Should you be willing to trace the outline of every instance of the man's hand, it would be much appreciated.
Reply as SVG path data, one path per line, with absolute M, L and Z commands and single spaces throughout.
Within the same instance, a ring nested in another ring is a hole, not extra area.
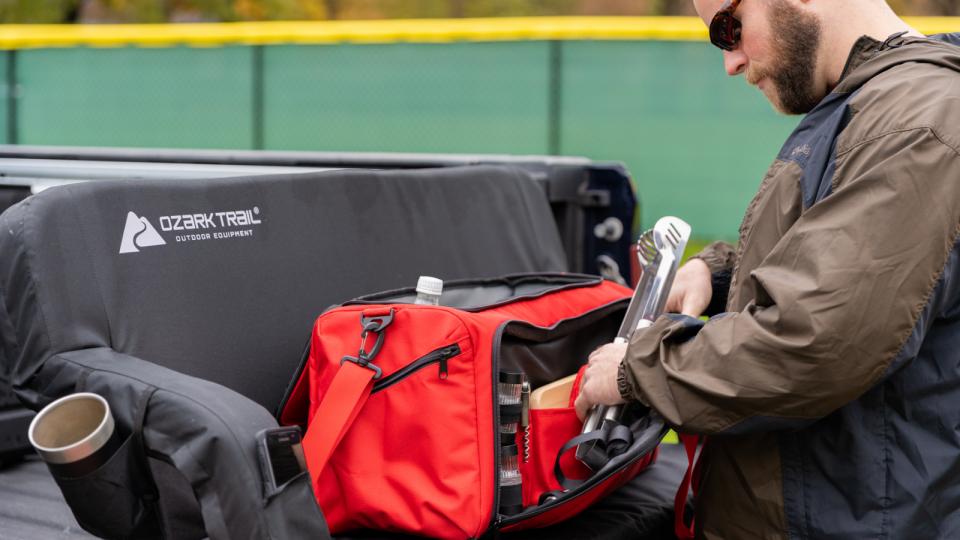
M 583 420 L 592 406 L 597 404 L 610 405 L 625 403 L 620 394 L 617 383 L 618 370 L 627 350 L 627 344 L 607 344 L 593 352 L 589 358 L 589 362 L 580 383 L 580 391 L 574 405 L 579 418 Z
M 694 317 L 699 317 L 709 305 L 712 297 L 712 277 L 708 266 L 703 260 L 694 258 L 688 260 L 677 272 L 665 306 L 665 313 L 680 313 Z

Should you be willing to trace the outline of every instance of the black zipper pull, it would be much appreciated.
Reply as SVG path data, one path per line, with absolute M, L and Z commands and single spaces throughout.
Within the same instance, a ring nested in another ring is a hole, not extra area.
M 448 365 L 447 360 L 453 356 L 453 349 L 446 349 L 441 352 L 440 356 L 439 369 L 439 378 L 444 381 L 448 375 Z
M 502 517 L 498 516 L 496 519 L 494 526 L 493 535 L 494 540 L 500 540 L 501 536 L 501 530 L 500 532 L 501 522 Z

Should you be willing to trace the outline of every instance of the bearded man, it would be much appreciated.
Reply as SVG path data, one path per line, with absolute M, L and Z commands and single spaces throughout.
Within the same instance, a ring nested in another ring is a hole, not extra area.
M 776 0 L 695 0 L 697 11 L 711 28 L 711 42 L 724 49 L 725 71 L 759 87 L 780 113 L 805 115 L 774 161 L 743 218 L 738 247 L 716 242 L 679 270 L 666 309 L 681 314 L 661 316 L 650 328 L 636 332 L 628 345 L 606 345 L 591 356 L 576 406 L 581 416 L 592 405 L 637 401 L 651 407 L 681 433 L 706 435 L 695 516 L 695 537 L 713 539 L 960 538 L 960 218 L 960 51 L 958 34 L 924 37 L 895 16 L 883 0 Z M 730 146 L 737 145 L 737 125 L 730 125 Z M 704 323 L 698 316 L 724 311 Z

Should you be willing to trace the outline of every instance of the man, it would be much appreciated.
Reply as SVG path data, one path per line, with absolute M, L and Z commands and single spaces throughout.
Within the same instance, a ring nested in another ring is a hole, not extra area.
M 957 34 L 927 39 L 896 17 L 882 0 L 745 0 L 722 6 L 722 0 L 695 0 L 697 11 L 712 30 L 712 41 L 723 49 L 727 72 L 758 86 L 779 112 L 806 115 L 785 143 L 745 214 L 737 248 L 716 242 L 679 270 L 666 309 L 680 314 L 660 317 L 650 328 L 637 332 L 629 345 L 606 345 L 591 356 L 577 407 L 581 416 L 591 405 L 638 401 L 652 407 L 681 433 L 708 434 L 696 506 L 695 537 L 713 539 L 960 538 L 960 231 L 960 49 L 944 41 L 960 41 Z M 732 124 L 727 145 L 738 145 L 736 126 Z M 694 317 L 726 310 L 705 323 Z

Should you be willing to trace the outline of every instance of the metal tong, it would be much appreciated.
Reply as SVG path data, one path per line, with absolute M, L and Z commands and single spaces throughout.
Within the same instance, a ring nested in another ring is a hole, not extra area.
M 638 256 L 642 270 L 642 274 L 614 343 L 627 343 L 636 329 L 649 327 L 663 312 L 677 268 L 690 236 L 691 228 L 688 224 L 676 217 L 664 217 L 659 220 L 653 228 L 643 233 L 638 242 Z M 583 435 L 598 429 L 612 429 L 621 423 L 625 405 L 606 406 L 598 405 L 592 408 L 584 424 Z M 597 445 L 597 440 L 579 444 L 575 456 L 593 470 L 599 470 L 609 459 L 603 447 Z

